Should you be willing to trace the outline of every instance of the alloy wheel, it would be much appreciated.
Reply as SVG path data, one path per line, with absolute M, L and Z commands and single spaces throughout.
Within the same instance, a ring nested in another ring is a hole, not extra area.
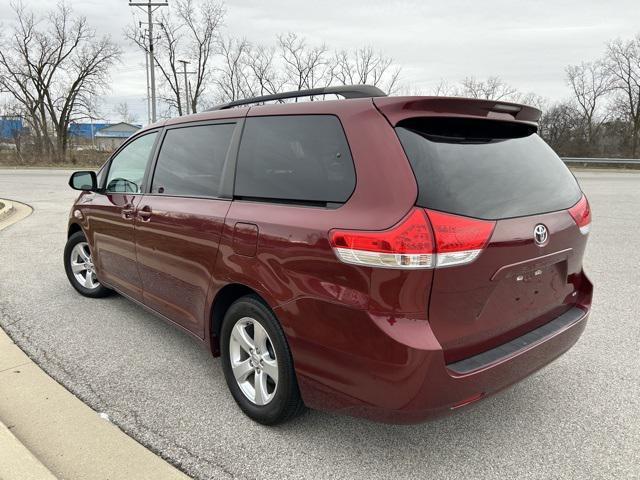
M 278 362 L 272 342 L 265 328 L 255 319 L 248 317 L 243 317 L 237 321 L 232 329 L 229 342 L 229 353 L 232 371 L 239 388 L 248 399 L 255 404 L 260 406 L 268 404 L 274 397 L 278 383 Z
M 87 242 L 79 242 L 73 247 L 69 260 L 73 274 L 78 283 L 84 287 L 92 290 L 98 288 L 100 284 L 97 279 L 94 265 L 92 259 L 90 250 Z

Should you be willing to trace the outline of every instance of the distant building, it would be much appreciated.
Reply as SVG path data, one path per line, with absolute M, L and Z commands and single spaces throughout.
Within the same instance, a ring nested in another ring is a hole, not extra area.
M 122 122 L 110 125 L 99 130 L 95 135 L 96 144 L 99 149 L 104 150 L 114 150 L 121 145 L 128 138 L 141 128 L 141 126 Z
M 122 122 L 113 124 L 111 123 L 72 123 L 69 128 L 69 133 L 71 137 L 92 141 L 99 150 L 114 150 L 122 144 L 128 138 L 141 128 L 141 126 Z
M 71 123 L 68 130 L 70 136 L 72 137 L 85 139 L 90 140 L 94 138 L 96 133 L 101 129 L 113 125 L 109 123 Z
M 0 141 L 9 141 L 14 139 L 17 134 L 24 132 L 25 128 L 24 127 L 22 118 L 14 116 L 0 116 Z

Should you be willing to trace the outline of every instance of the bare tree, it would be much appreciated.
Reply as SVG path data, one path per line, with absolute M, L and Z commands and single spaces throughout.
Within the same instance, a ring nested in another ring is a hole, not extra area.
M 546 110 L 550 102 L 549 98 L 544 97 L 533 92 L 528 92 L 526 93 L 518 93 L 514 96 L 513 101 L 538 108 L 540 110 Z
M 205 0 L 199 4 L 199 9 L 194 6 L 193 0 L 177 0 L 177 7 L 179 15 L 189 34 L 187 44 L 182 56 L 191 61 L 190 67 L 194 69 L 195 78 L 191 85 L 190 92 L 191 112 L 197 113 L 199 102 L 204 93 L 211 78 L 212 71 L 211 60 L 219 37 L 218 30 L 224 18 L 225 12 L 223 4 L 209 0 Z
M 611 79 L 612 87 L 616 93 L 616 98 L 614 104 L 619 114 L 628 121 L 631 139 L 631 155 L 635 158 L 638 151 L 640 132 L 640 34 L 628 41 L 616 40 L 608 44 L 605 62 L 605 68 Z
M 244 62 L 249 69 L 253 78 L 253 83 L 257 84 L 257 95 L 263 95 L 274 94 L 282 91 L 285 81 L 276 63 L 275 50 L 273 47 L 258 46 L 250 45 L 246 52 L 245 58 Z
M 287 85 L 291 85 L 296 90 L 309 89 L 328 86 L 333 81 L 333 69 L 329 57 L 327 46 L 323 44 L 319 46 L 309 47 L 304 38 L 290 32 L 285 35 L 279 35 L 278 40 L 281 54 L 281 58 L 284 64 L 284 75 L 288 80 Z
M 557 151 L 562 154 L 567 154 L 576 153 L 574 149 L 576 131 L 580 125 L 580 112 L 573 102 L 567 101 L 556 103 L 544 111 L 539 123 L 539 134 Z
M 218 90 L 217 101 L 231 101 L 242 97 L 273 94 L 286 89 L 300 90 L 328 86 L 332 84 L 372 84 L 390 92 L 397 91 L 400 68 L 392 66 L 392 60 L 375 53 L 370 47 L 348 52 L 344 51 L 331 53 L 326 45 L 316 46 L 309 46 L 304 39 L 292 33 L 278 37 L 278 52 L 272 47 L 251 44 L 245 40 L 227 38 L 219 43 L 219 51 L 222 57 L 217 67 L 214 83 Z
M 220 102 L 228 102 L 244 98 L 255 96 L 260 86 L 255 81 L 252 71 L 248 64 L 247 57 L 251 49 L 250 43 L 246 40 L 228 38 L 224 39 L 219 42 L 219 50 L 222 58 L 220 64 L 216 69 L 216 74 L 213 82 L 217 90 L 216 100 Z
M 478 80 L 474 77 L 467 77 L 462 80 L 458 95 L 471 98 L 497 100 L 511 100 L 518 95 L 518 89 L 507 84 L 499 77 L 495 76 L 491 76 L 484 80 Z
M 539 109 L 543 109 L 548 103 L 547 99 L 533 92 L 523 93 L 516 88 L 507 84 L 498 77 L 490 77 L 486 80 L 478 80 L 473 77 L 467 77 L 458 84 L 452 84 L 443 78 L 431 91 L 433 96 L 462 97 L 495 100 L 501 100 L 515 102 L 533 106 Z
M 48 59 L 52 56 L 46 47 L 47 41 L 46 37 L 37 29 L 38 25 L 33 12 L 27 11 L 21 3 L 12 3 L 11 6 L 16 16 L 16 22 L 8 38 L 3 35 L 0 47 L 0 86 L 4 91 L 9 93 L 16 102 L 24 107 L 25 118 L 33 133 L 37 153 L 49 155 L 54 147 L 50 134 L 45 103 L 45 92 L 52 83 L 52 73 Z
M 177 110 L 178 115 L 183 115 L 183 98 L 180 89 L 180 79 L 178 69 L 178 61 L 180 57 L 178 50 L 181 36 L 180 32 L 182 25 L 178 22 L 173 20 L 173 14 L 163 14 L 161 18 L 159 37 L 154 55 L 155 63 L 161 73 L 161 78 L 166 91 L 161 91 L 160 98 Z
M 131 111 L 127 102 L 122 102 L 115 107 L 114 110 L 118 115 L 121 121 L 127 123 L 133 123 L 138 121 L 138 115 Z
M 450 97 L 459 96 L 459 88 L 455 85 L 452 84 L 445 79 L 441 79 L 436 85 L 433 89 L 431 95 L 436 96 L 441 96 Z
M 59 160 L 64 159 L 68 145 L 68 130 L 71 122 L 88 114 L 92 97 L 105 90 L 109 69 L 119 59 L 120 49 L 107 37 L 99 38 L 87 24 L 85 17 L 75 16 L 70 8 L 61 1 L 50 13 L 38 18 L 21 3 L 12 3 L 16 21 L 9 39 L 3 39 L 0 55 L 0 85 L 12 95 L 17 102 L 24 106 L 29 125 L 33 127 L 37 143 L 45 154 L 53 154 Z
M 342 51 L 336 52 L 334 58 L 334 66 L 332 70 L 333 83 L 345 85 L 362 84 L 368 84 L 379 87 L 390 94 L 395 93 L 398 89 L 398 84 L 401 68 L 393 66 L 393 59 L 377 53 L 370 47 L 363 47 L 352 52 Z
M 571 87 L 574 98 L 579 108 L 586 142 L 590 145 L 594 143 L 594 138 L 598 133 L 602 124 L 607 120 L 607 115 L 603 114 L 602 103 L 611 90 L 611 77 L 605 72 L 602 62 L 584 62 L 579 65 L 571 65 L 566 68 L 567 83 Z

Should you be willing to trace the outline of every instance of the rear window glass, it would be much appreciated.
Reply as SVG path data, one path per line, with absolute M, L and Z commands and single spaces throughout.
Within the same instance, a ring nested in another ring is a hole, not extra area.
M 349 198 L 355 186 L 355 172 L 349 148 L 341 125 L 337 117 L 328 115 L 300 115 L 293 116 L 254 117 L 246 120 L 238 156 L 235 189 L 235 195 L 239 197 L 280 200 L 296 202 L 342 203 Z
M 493 121 L 439 118 L 435 119 L 414 119 L 401 123 L 396 130 L 416 176 L 419 192 L 417 204 L 430 209 L 477 218 L 490 220 L 538 214 L 569 208 L 579 200 L 581 192 L 575 178 L 554 151 L 529 127 L 511 123 Z

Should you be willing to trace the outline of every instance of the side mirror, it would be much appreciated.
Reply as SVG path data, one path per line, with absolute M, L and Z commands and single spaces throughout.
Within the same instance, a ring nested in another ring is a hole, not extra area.
M 91 171 L 77 171 L 72 174 L 69 181 L 69 186 L 75 190 L 88 191 L 97 191 L 97 178 L 95 172 Z

